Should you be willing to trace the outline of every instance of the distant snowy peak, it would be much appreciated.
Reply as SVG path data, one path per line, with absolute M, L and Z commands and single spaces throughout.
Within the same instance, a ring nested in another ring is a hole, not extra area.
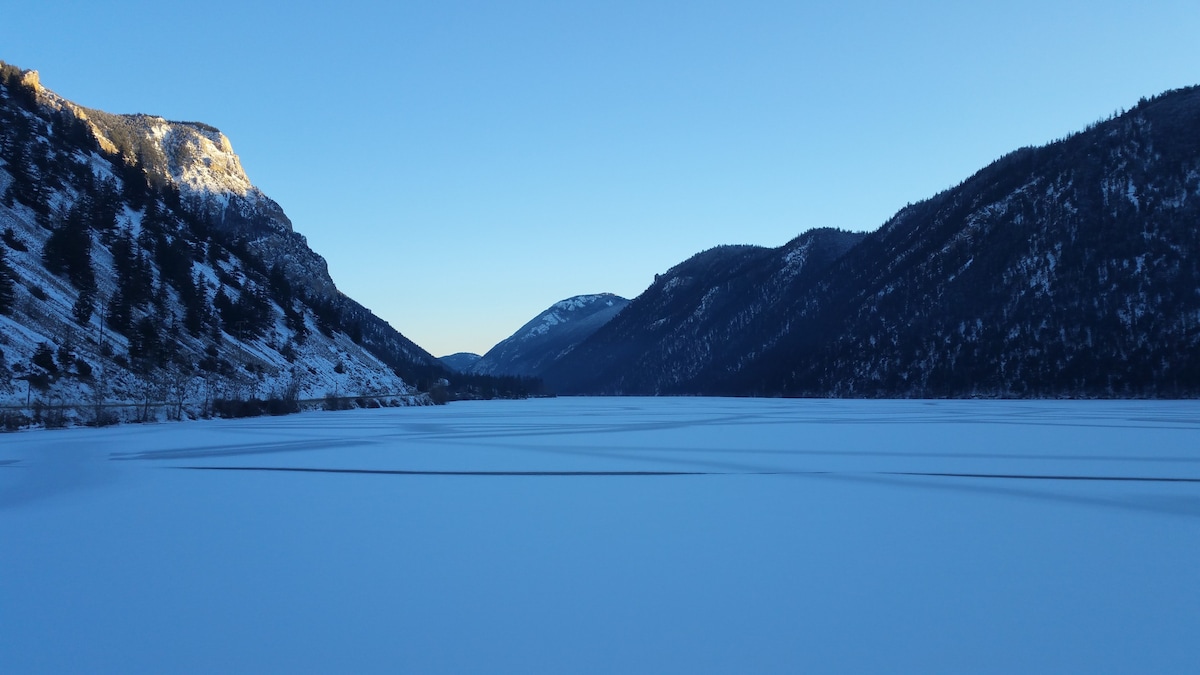
M 537 376 L 552 363 L 567 353 L 614 317 L 629 304 L 629 300 L 611 293 L 575 296 L 555 303 L 523 326 L 511 336 L 488 351 L 472 369 L 475 373 L 491 375 L 508 375 Z
M 525 340 L 544 336 L 556 327 L 591 315 L 597 312 L 614 307 L 618 309 L 628 304 L 628 300 L 610 293 L 602 293 L 594 295 L 580 295 L 557 302 L 525 326 L 524 330 L 517 332 L 521 340 Z
M 603 293 L 596 295 L 581 295 L 557 302 L 551 308 L 555 310 L 573 311 L 591 306 L 598 302 L 602 302 L 607 306 L 612 306 L 616 303 L 624 301 L 624 299 L 609 293 Z

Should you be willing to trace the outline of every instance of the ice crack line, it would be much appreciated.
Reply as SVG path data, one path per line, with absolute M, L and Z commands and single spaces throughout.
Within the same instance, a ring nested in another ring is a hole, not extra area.
M 351 469 L 296 467 L 206 466 L 182 466 L 171 468 L 198 470 L 233 471 L 270 471 L 312 473 L 357 474 L 403 475 L 420 476 L 675 476 L 698 475 L 727 475 L 732 472 L 672 471 L 545 471 L 528 470 L 524 471 L 506 470 L 487 471 L 477 470 L 456 471 L 446 470 L 397 470 L 375 469 Z
M 1186 477 L 1113 476 L 1059 475 L 1009 474 L 958 473 L 940 472 L 875 472 L 882 475 L 934 477 L 973 478 L 1027 480 L 1101 481 L 1200 483 L 1200 478 Z
M 493 476 L 500 477 L 539 476 L 543 477 L 590 476 L 630 477 L 639 476 L 782 475 L 809 476 L 832 475 L 864 475 L 1033 480 L 1094 481 L 1183 483 L 1200 483 L 1200 478 L 1186 477 L 1052 475 L 928 472 L 900 472 L 886 471 L 864 472 L 812 471 L 663 471 L 645 470 L 623 471 L 588 471 L 582 470 L 560 471 L 538 470 L 408 470 L 299 467 L 232 466 L 177 466 L 169 468 L 196 470 L 219 471 L 264 471 L 309 473 L 421 476 Z

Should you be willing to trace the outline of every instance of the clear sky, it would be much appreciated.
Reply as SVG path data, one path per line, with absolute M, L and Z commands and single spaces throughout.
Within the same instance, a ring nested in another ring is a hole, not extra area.
M 906 203 L 929 197 L 1016 147 L 1046 143 L 1166 89 L 1200 83 L 1200 2 L 1020 1 L 997 3 L 605 1 L 425 1 L 308 3 L 3 0 L 0 4 L 0 59 L 41 72 L 43 85 L 80 104 L 119 113 L 140 112 L 212 124 L 228 134 L 252 181 L 283 206 L 295 226 L 326 259 L 338 286 L 436 356 L 464 350 L 482 353 L 554 302 L 581 293 L 611 292 L 634 298 L 660 273 L 694 253 L 719 244 L 780 245 L 813 226 L 872 231 Z

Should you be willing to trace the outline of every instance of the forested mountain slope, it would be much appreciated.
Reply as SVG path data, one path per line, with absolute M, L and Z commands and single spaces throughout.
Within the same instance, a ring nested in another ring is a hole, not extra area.
M 563 392 L 902 397 L 1191 397 L 1200 395 L 1200 88 L 1192 87 L 1144 100 L 1131 110 L 1050 145 L 1012 152 L 950 190 L 906 208 L 831 261 L 819 257 L 807 263 L 805 279 L 782 285 L 775 284 L 784 249 L 723 251 L 694 274 L 669 273 L 547 375 L 548 383 Z M 729 318 L 713 324 L 712 302 L 724 297 Z M 670 294 L 686 282 L 690 292 L 676 299 Z
M 801 289 L 812 283 L 831 263 L 862 239 L 862 234 L 826 229 L 809 231 L 777 250 L 751 246 L 722 246 L 700 253 L 662 274 L 620 314 L 542 374 L 549 388 L 564 393 L 644 394 L 704 393 L 698 379 L 716 364 L 762 349 L 773 337 L 760 330 L 764 323 L 771 329 L 773 312 Z
M 405 394 L 418 401 L 414 385 L 445 372 L 433 358 L 366 309 L 337 290 L 322 259 L 293 228 L 281 208 L 251 184 L 225 136 L 209 125 L 168 121 L 147 115 L 113 115 L 80 107 L 43 88 L 35 73 L 0 63 L 0 404 L 44 401 L 110 403 L 160 401 L 207 401 L 224 398 Z

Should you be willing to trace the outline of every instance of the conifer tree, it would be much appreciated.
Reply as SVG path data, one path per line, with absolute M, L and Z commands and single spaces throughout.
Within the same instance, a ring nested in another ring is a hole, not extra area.
M 45 243 L 43 250 L 43 258 L 46 268 L 53 273 L 66 276 L 75 287 L 81 290 L 95 287 L 95 277 L 91 262 L 91 237 L 86 218 L 86 213 L 81 205 L 77 205 L 69 210 L 61 225 L 55 229 Z
M 6 253 L 4 249 L 0 247 L 0 314 L 10 315 L 14 309 L 15 299 L 15 294 L 14 290 L 15 284 L 16 274 L 6 260 Z
M 90 320 L 94 310 L 95 296 L 95 291 L 93 287 L 87 287 L 82 289 L 72 309 L 73 318 L 79 325 L 87 325 Z

